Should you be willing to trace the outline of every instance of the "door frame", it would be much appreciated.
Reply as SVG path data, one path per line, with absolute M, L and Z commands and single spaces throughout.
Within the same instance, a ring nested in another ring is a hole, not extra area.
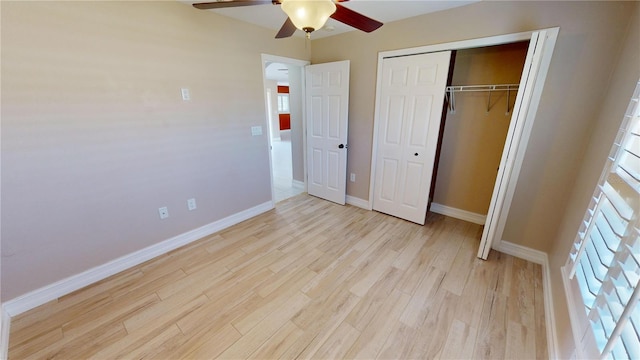
M 531 132 L 536 115 L 553 51 L 559 31 L 558 27 L 458 41 L 390 51 L 379 52 L 378 59 L 376 91 L 370 179 L 368 209 L 373 210 L 373 202 L 376 168 L 378 135 L 380 94 L 383 62 L 385 58 L 415 55 L 427 53 L 475 48 L 505 44 L 522 41 L 536 41 L 539 34 L 545 34 L 541 58 L 538 62 L 539 66 L 533 75 L 533 87 L 524 91 L 529 92 L 530 100 L 520 109 L 525 112 L 520 118 L 524 121 L 519 126 L 521 130 L 517 131 L 510 125 L 501 161 L 501 173 L 505 176 L 498 176 L 494 188 L 490 207 L 485 223 L 485 229 L 478 253 L 478 257 L 486 259 L 490 249 L 499 247 L 524 157 Z M 530 72 L 527 66 L 532 64 L 529 57 L 533 56 L 531 44 L 527 56 L 529 61 L 524 64 L 523 75 Z M 516 150 L 509 149 L 510 145 L 516 145 Z M 486 224 L 492 224 L 489 232 Z M 524 95 L 519 92 L 518 96 L 522 99 Z M 507 160 L 507 154 L 513 155 Z M 504 194 L 501 198 L 496 198 L 500 194 Z
M 309 65 L 310 61 L 279 56 L 262 53 L 261 56 L 261 67 L 263 83 L 263 92 L 265 111 L 265 117 L 264 122 L 266 125 L 266 129 L 269 129 L 269 117 L 267 105 L 266 84 L 266 75 L 265 70 L 267 62 L 274 62 L 297 66 L 300 66 L 301 90 L 300 98 L 301 100 L 302 124 L 303 168 L 303 173 L 304 191 L 307 192 L 307 182 L 306 137 L 306 106 L 305 101 L 306 95 L 305 70 L 305 66 Z M 271 199 L 272 207 L 275 207 L 275 201 L 274 178 L 273 170 L 272 143 L 271 135 L 267 136 L 268 142 L 269 164 L 271 191 Z

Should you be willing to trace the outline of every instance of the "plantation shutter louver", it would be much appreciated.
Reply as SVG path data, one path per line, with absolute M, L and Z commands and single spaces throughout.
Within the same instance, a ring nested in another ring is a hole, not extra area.
M 601 358 L 626 359 L 640 359 L 640 289 L 638 285 L 640 277 L 640 107 L 637 102 L 640 95 L 640 83 L 639 81 L 614 143 L 598 185 L 591 200 L 567 261 L 568 278 L 577 282 L 583 307 L 587 317 L 598 353 Z

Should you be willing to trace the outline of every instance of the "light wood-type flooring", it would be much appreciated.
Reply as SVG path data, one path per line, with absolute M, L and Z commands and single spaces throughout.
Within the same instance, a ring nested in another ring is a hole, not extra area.
M 421 226 L 379 213 L 348 206 L 340 206 L 303 194 L 283 201 L 273 210 L 15 317 L 11 325 L 9 359 L 142 359 L 277 359 L 311 358 L 324 359 L 358 358 L 363 359 L 503 358 L 508 359 L 547 358 L 541 266 L 493 251 L 487 262 L 475 258 L 481 232 L 481 226 L 435 214 L 428 214 L 427 225 Z

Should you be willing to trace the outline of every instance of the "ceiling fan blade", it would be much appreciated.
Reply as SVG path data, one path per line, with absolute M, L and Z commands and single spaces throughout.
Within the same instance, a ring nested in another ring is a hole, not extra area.
M 254 5 L 271 4 L 280 4 L 280 0 L 218 0 L 218 1 L 199 3 L 194 3 L 193 6 L 198 9 L 204 10 L 224 8 L 231 7 L 250 6 Z
M 292 21 L 287 16 L 287 19 L 275 37 L 276 39 L 285 38 L 292 36 L 296 30 L 296 28 Z
M 365 32 L 371 32 L 377 29 L 383 25 L 383 23 L 363 15 L 337 3 L 336 4 L 336 12 L 331 15 L 331 18 L 356 28 Z

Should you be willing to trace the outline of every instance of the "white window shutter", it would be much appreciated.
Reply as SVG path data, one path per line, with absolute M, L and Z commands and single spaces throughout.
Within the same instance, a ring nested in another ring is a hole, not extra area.
M 640 278 L 640 107 L 638 103 L 640 88 L 639 82 L 614 143 L 598 185 L 591 200 L 567 261 L 569 281 L 576 281 L 581 294 L 572 297 L 578 304 L 569 304 L 583 307 L 582 315 L 587 316 L 590 327 L 591 334 L 578 334 L 580 339 L 587 339 L 595 344 L 598 354 L 589 354 L 593 349 L 579 349 L 588 356 L 596 355 L 602 358 L 625 359 L 640 359 L 640 289 L 638 285 Z M 586 346 L 582 341 L 579 346 Z

